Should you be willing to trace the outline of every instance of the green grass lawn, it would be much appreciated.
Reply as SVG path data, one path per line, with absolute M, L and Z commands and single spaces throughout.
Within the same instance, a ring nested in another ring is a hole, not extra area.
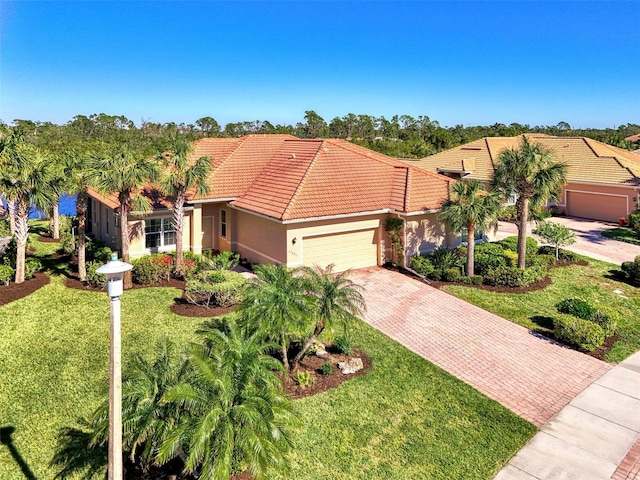
M 618 227 L 609 229 L 602 232 L 602 235 L 608 238 L 620 241 L 637 245 L 640 245 L 640 239 L 635 231 L 630 228 L 626 227 Z
M 374 361 L 371 371 L 330 391 L 294 402 L 301 421 L 294 434 L 296 448 L 290 455 L 292 469 L 286 478 L 305 479 L 327 478 L 344 479 L 452 479 L 490 479 L 535 432 L 535 427 L 488 398 L 363 323 L 354 333 L 354 343 L 364 349 Z M 108 299 L 106 294 L 66 289 L 60 276 L 53 276 L 51 283 L 25 299 L 0 307 L 0 427 L 13 427 L 13 455 L 7 446 L 0 444 L 0 479 L 25 479 L 14 456 L 18 454 L 38 480 L 52 479 L 54 472 L 48 465 L 53 454 L 57 431 L 62 427 L 75 425 L 78 418 L 88 416 L 104 396 L 108 377 Z M 122 299 L 123 364 L 136 352 L 151 354 L 156 340 L 168 334 L 179 344 L 195 339 L 193 333 L 203 320 L 180 317 L 170 312 L 168 308 L 180 291 L 170 288 L 150 288 L 125 292 Z M 37 255 L 44 256 L 51 245 L 36 243 Z
M 607 355 L 607 361 L 618 362 L 640 349 L 640 292 L 637 288 L 618 281 L 612 278 L 610 271 L 620 267 L 615 265 L 584 257 L 589 262 L 589 266 L 571 266 L 551 270 L 552 284 L 544 289 L 523 294 L 494 293 L 478 289 L 460 286 L 446 286 L 446 291 L 471 303 L 530 329 L 537 330 L 549 328 L 553 316 L 557 313 L 555 306 L 559 301 L 573 297 L 580 298 L 596 305 L 606 305 L 616 309 L 620 314 L 618 332 L 621 338 Z M 626 299 L 612 292 L 617 289 L 621 290 Z

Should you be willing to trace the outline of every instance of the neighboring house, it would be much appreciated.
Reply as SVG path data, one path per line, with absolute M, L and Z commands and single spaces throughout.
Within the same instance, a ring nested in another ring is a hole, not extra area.
M 458 235 L 447 236 L 435 213 L 447 196 L 450 178 L 423 170 L 343 140 L 303 140 L 287 135 L 250 135 L 240 138 L 207 138 L 194 142 L 194 159 L 207 154 L 211 159 L 210 191 L 206 196 L 189 198 L 185 221 L 184 247 L 196 253 L 209 249 L 238 251 L 243 258 L 256 263 L 283 263 L 289 266 L 335 264 L 337 270 L 379 265 L 391 259 L 391 243 L 385 231 L 385 218 L 392 217 L 405 219 L 405 257 L 427 252 L 443 245 L 452 246 L 458 243 Z M 146 190 L 144 194 L 152 199 L 154 211 L 149 215 L 129 217 L 133 232 L 130 255 L 137 256 L 156 251 L 174 250 L 175 242 L 169 202 L 154 190 Z M 105 198 L 92 190 L 88 219 L 94 236 L 118 249 L 119 235 L 116 197 Z
M 632 135 L 628 137 L 625 138 L 625 140 L 633 143 L 640 144 L 640 133 L 638 134 Z
M 555 205 L 566 215 L 615 222 L 621 217 L 626 216 L 637 209 L 640 192 L 640 155 L 584 137 L 554 137 L 541 134 L 526 134 L 528 138 L 549 148 L 557 160 L 566 162 L 568 166 L 568 182 Z M 454 178 L 468 178 L 480 180 L 489 185 L 501 151 L 506 148 L 517 148 L 522 136 L 514 137 L 488 137 L 418 160 L 405 160 L 406 163 L 419 167 L 428 171 L 441 173 Z

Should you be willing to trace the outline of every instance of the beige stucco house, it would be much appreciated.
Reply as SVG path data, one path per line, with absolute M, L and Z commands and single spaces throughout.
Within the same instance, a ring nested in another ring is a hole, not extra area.
M 568 182 L 564 188 L 556 205 L 566 215 L 614 222 L 637 209 L 640 192 L 640 155 L 584 137 L 554 137 L 541 134 L 527 134 L 528 138 L 550 149 L 556 160 L 567 162 L 568 170 Z M 495 164 L 502 150 L 506 148 L 517 148 L 522 136 L 514 137 L 488 137 L 418 160 L 404 160 L 408 164 L 421 168 L 427 171 L 440 173 L 456 178 L 472 178 L 490 184 Z
M 190 196 L 185 217 L 184 248 L 197 253 L 209 249 L 238 251 L 243 258 L 255 263 L 281 263 L 291 266 L 336 264 L 336 271 L 380 265 L 391 259 L 391 245 L 385 229 L 386 218 L 392 217 L 404 219 L 404 257 L 425 253 L 443 245 L 453 247 L 459 240 L 458 235 L 448 235 L 435 215 L 447 193 L 451 178 L 418 168 L 342 140 L 323 139 L 303 140 L 287 135 L 251 135 L 240 138 L 208 138 L 194 142 L 193 157 L 209 156 L 212 167 L 207 196 Z M 154 211 L 146 215 L 131 215 L 129 219 L 133 234 L 130 249 L 132 256 L 175 249 L 175 235 L 171 220 L 170 203 L 150 189 L 144 193 L 153 199 Z M 114 248 L 120 247 L 116 197 L 106 198 L 92 190 L 88 217 L 93 235 Z

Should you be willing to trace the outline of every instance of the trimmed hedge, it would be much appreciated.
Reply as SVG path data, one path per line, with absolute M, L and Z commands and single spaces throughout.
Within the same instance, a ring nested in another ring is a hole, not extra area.
M 154 254 L 139 258 L 133 261 L 133 268 L 132 273 L 134 282 L 144 285 L 149 285 L 156 284 L 169 279 L 173 270 L 173 256 L 166 254 Z
M 411 259 L 411 268 L 415 271 L 421 275 L 426 276 L 430 276 L 434 271 L 434 267 L 428 257 L 424 256 L 416 256 Z
M 633 261 L 622 262 L 621 269 L 625 276 L 633 285 L 640 286 L 640 256 L 636 256 Z
M 188 280 L 185 290 L 185 298 L 191 303 L 207 307 L 214 306 L 228 307 L 238 303 L 241 299 L 243 289 L 246 283 L 246 279 L 240 274 L 236 272 L 225 270 L 214 270 L 200 273 L 194 279 Z
M 557 312 L 571 315 L 586 320 L 592 320 L 597 310 L 594 306 L 583 300 L 575 298 L 568 298 L 556 304 Z
M 547 272 L 546 266 L 534 265 L 523 270 L 515 266 L 505 266 L 490 270 L 485 277 L 485 281 L 490 285 L 496 286 L 519 287 L 528 286 L 541 280 L 546 276 Z
M 603 330 L 606 339 L 611 336 L 616 332 L 619 319 L 619 315 L 617 311 L 612 310 L 607 307 L 600 307 L 591 319 L 592 322 L 600 326 Z
M 532 265 L 535 261 L 538 251 L 538 242 L 534 238 L 530 237 L 526 237 L 526 246 L 525 259 L 527 266 Z M 502 245 L 504 249 L 517 253 L 518 236 L 509 236 L 497 243 Z
M 565 314 L 561 314 L 554 318 L 555 339 L 573 345 L 590 352 L 604 343 L 605 334 L 601 326 L 593 322 Z
M 562 260 L 572 262 L 576 261 L 578 257 L 575 253 L 564 249 L 559 249 L 559 260 Z M 541 246 L 538 250 L 538 256 L 542 255 L 546 255 L 553 256 L 555 262 L 555 247 L 551 246 Z

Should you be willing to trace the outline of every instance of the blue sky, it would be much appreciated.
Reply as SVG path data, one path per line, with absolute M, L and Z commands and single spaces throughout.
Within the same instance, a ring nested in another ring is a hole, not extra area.
M 259 119 L 292 124 L 303 120 L 304 110 L 314 110 L 327 120 L 350 113 L 390 117 L 395 114 L 425 115 L 445 126 L 519 122 L 534 125 L 554 125 L 563 120 L 575 127 L 613 127 L 628 123 L 640 123 L 640 1 L 557 2 L 509 1 L 316 2 L 110 1 L 0 1 L 0 119 L 8 123 L 17 118 L 64 123 L 77 114 L 103 113 L 126 116 L 134 121 L 191 123 L 206 115 L 222 123 Z

